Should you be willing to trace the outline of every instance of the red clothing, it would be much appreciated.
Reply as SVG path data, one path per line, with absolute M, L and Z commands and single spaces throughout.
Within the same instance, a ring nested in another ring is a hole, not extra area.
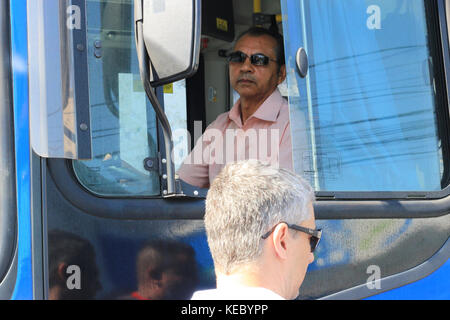
M 134 292 L 133 292 L 129 295 L 133 298 L 137 300 L 150 300 L 143 297 L 136 291 Z

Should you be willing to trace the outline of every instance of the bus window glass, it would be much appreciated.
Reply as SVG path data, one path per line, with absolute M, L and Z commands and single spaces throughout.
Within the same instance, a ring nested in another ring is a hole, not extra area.
M 89 0 L 85 3 L 87 7 L 87 28 L 89 87 L 91 115 L 93 159 L 89 161 L 74 161 L 73 166 L 78 179 L 86 188 L 95 193 L 104 196 L 138 195 L 145 196 L 160 195 L 159 171 L 147 171 L 144 167 L 144 158 L 157 158 L 158 145 L 156 117 L 151 105 L 148 101 L 141 82 L 135 46 L 135 40 L 133 24 L 133 0 L 106 1 Z
M 186 84 L 186 80 L 181 80 L 174 83 L 164 86 L 164 109 L 172 130 L 174 142 L 174 155 L 173 159 L 175 167 L 175 170 L 178 170 L 188 153 L 188 144 L 187 121 Z
M 443 172 L 443 161 L 436 119 L 437 103 L 433 71 L 433 57 L 430 50 L 424 0 L 380 0 L 372 1 L 350 0 L 344 1 L 322 0 L 282 0 L 283 22 L 287 60 L 289 95 L 293 140 L 295 169 L 309 179 L 317 191 L 430 191 L 441 190 L 441 179 Z M 299 77 L 295 60 L 297 50 L 301 47 L 307 51 L 310 65 L 308 76 L 304 79 Z M 297 117 L 304 117 L 307 123 L 306 128 L 298 126 Z M 308 141 L 295 139 L 307 131 Z

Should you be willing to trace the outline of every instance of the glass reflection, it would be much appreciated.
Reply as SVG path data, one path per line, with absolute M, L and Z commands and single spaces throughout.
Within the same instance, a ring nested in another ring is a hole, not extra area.
M 294 150 L 294 160 L 296 171 L 306 176 L 318 191 L 432 191 L 441 189 L 442 156 L 436 121 L 436 104 L 434 78 L 434 56 L 430 49 L 433 36 L 428 29 L 425 13 L 425 2 L 420 0 L 336 1 L 329 0 L 317 1 L 290 1 L 282 0 L 282 10 L 290 19 L 283 19 L 288 67 L 291 71 L 288 77 Z M 296 72 L 295 55 L 299 47 L 304 47 L 308 53 L 310 62 L 309 76 L 305 79 L 300 79 Z M 299 128 L 296 119 L 303 115 L 309 122 L 308 128 Z M 297 137 L 306 130 L 310 141 L 298 141 Z
M 195 251 L 190 245 L 174 241 L 157 240 L 146 243 L 138 252 L 136 260 L 136 267 L 137 289 L 130 293 L 118 297 L 118 299 L 125 300 L 185 300 L 190 299 L 198 283 L 198 278 L 197 263 L 195 257 Z
M 50 300 L 87 300 L 94 299 L 97 293 L 101 288 L 98 268 L 96 262 L 96 255 L 92 244 L 87 240 L 77 235 L 65 231 L 57 230 L 52 230 L 48 233 L 49 297 Z
M 147 196 L 158 195 L 160 192 L 158 171 L 147 171 L 144 167 L 144 158 L 157 159 L 157 127 L 155 114 L 147 98 L 141 83 L 135 45 L 133 13 L 133 2 L 129 0 L 106 1 L 87 0 L 87 34 L 88 50 L 89 94 L 91 113 L 93 160 L 87 161 L 74 161 L 74 169 L 79 180 L 89 190 L 99 195 L 106 196 L 134 195 Z

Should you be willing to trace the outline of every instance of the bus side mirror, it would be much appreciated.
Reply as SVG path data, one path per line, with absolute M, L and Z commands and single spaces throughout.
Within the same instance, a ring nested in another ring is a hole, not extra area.
M 134 18 L 136 30 L 136 46 L 141 78 L 145 91 L 160 122 L 164 137 L 165 155 L 166 160 L 163 166 L 163 173 L 166 177 L 162 183 L 164 197 L 183 195 L 177 182 L 174 165 L 172 158 L 173 148 L 173 140 L 170 124 L 153 88 L 191 76 L 197 71 L 200 51 L 201 21 L 201 0 L 134 0 L 135 14 Z
M 137 49 L 141 66 L 144 70 L 146 79 L 153 88 L 191 76 L 197 71 L 200 49 L 201 21 L 201 0 L 134 0 L 135 12 L 136 38 Z

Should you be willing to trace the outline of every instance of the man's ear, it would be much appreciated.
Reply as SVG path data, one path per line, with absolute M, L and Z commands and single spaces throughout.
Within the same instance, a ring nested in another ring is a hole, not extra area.
M 66 271 L 68 266 L 67 263 L 63 262 L 60 262 L 58 265 L 57 271 L 58 279 L 63 282 L 65 282 L 67 278 L 67 274 Z
M 282 83 L 286 78 L 286 65 L 281 65 L 278 74 L 278 85 Z
M 287 245 L 288 231 L 289 231 L 287 226 L 285 223 L 281 223 L 276 226 L 272 236 L 272 241 L 276 255 L 281 259 L 287 259 Z
M 162 285 L 162 275 L 163 271 L 159 269 L 150 268 L 147 270 L 148 276 L 147 282 L 153 289 L 160 288 Z

